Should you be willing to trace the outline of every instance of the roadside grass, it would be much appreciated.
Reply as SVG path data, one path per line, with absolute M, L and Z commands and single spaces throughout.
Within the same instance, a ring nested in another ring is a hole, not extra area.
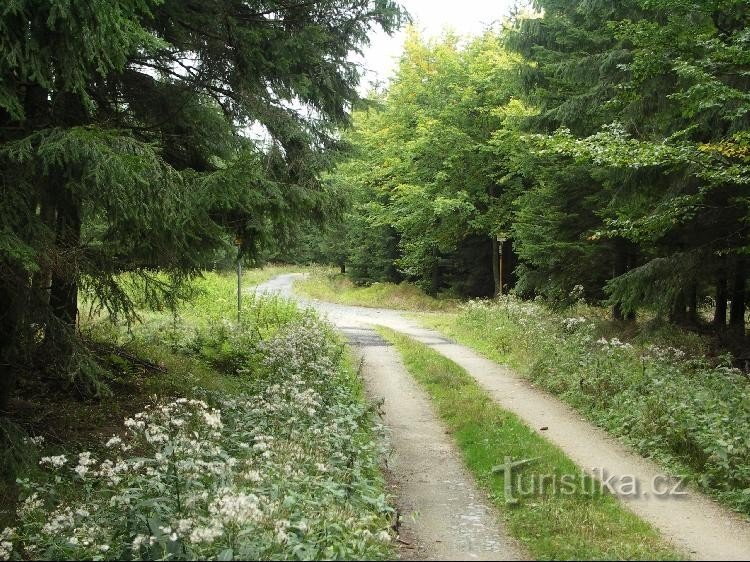
M 242 283 L 244 287 L 258 285 L 267 281 L 279 275 L 290 273 L 300 273 L 308 270 L 308 267 L 288 264 L 272 264 L 263 265 L 262 267 L 243 269 Z
M 195 543 L 189 536 L 181 537 L 182 559 L 224 556 L 279 559 L 290 557 L 293 550 L 299 558 L 390 559 L 395 553 L 388 531 L 391 515 L 384 479 L 379 469 L 380 439 L 353 360 L 339 337 L 310 310 L 301 310 L 292 302 L 277 297 L 248 294 L 243 299 L 242 323 L 236 324 L 236 280 L 232 274 L 209 272 L 192 283 L 190 299 L 175 310 L 142 310 L 137 324 L 113 323 L 101 313 L 84 319 L 81 326 L 83 338 L 96 355 L 107 391 L 95 399 L 72 395 L 69 388 L 56 388 L 38 381 L 21 390 L 13 406 L 12 422 L 20 431 L 17 442 L 24 453 L 16 467 L 21 486 L 0 484 L 0 528 L 16 527 L 17 556 L 38 559 L 40 551 L 59 559 L 90 558 L 80 544 L 69 543 L 64 531 L 46 532 L 43 526 L 73 504 L 89 513 L 75 530 L 101 528 L 97 541 L 111 541 L 111 549 L 96 558 L 158 558 L 177 545 L 157 534 L 156 550 L 131 550 L 128 541 L 139 540 L 134 522 L 147 523 L 140 529 L 151 529 L 154 516 L 174 527 L 180 513 L 172 513 L 170 494 L 145 492 L 155 482 L 176 480 L 176 468 L 160 467 L 150 476 L 138 476 L 139 456 L 150 466 L 166 456 L 146 440 L 131 453 L 113 451 L 105 442 L 113 435 L 133 440 L 122 420 L 156 412 L 163 404 L 179 405 L 181 399 L 200 399 L 221 410 L 226 432 L 214 441 L 210 429 L 196 454 L 220 446 L 229 456 L 217 464 L 236 473 L 210 483 L 210 470 L 199 477 L 213 494 L 229 494 L 230 498 L 259 497 L 268 503 L 267 518 L 242 532 L 248 539 L 227 547 L 220 535 L 214 548 L 209 542 Z M 44 457 L 65 455 L 74 466 L 81 451 L 88 451 L 95 460 L 120 455 L 132 467 L 121 490 L 78 478 L 69 463 L 54 476 L 38 462 Z M 243 275 L 243 288 L 291 271 L 284 265 Z M 130 494 L 137 509 L 126 509 L 127 519 L 105 501 L 110 493 L 114 500 Z M 37 490 L 45 505 L 37 513 L 28 512 L 29 490 Z M 266 439 L 274 455 L 267 459 L 256 452 L 258 439 Z M 205 518 L 208 505 L 196 510 L 195 521 L 212 522 Z M 224 478 L 237 484 L 231 491 L 223 487 Z M 185 474 L 184 484 L 188 489 L 196 478 Z M 308 412 L 317 399 L 321 409 L 313 415 Z M 245 465 L 257 467 L 246 481 Z M 30 444 L 29 438 L 44 437 L 42 444 Z M 194 463 L 188 447 L 184 463 Z
M 509 296 L 494 300 L 457 302 L 431 299 L 414 286 L 384 286 L 378 305 L 406 309 L 412 318 L 497 362 L 508 365 L 524 377 L 563 400 L 596 425 L 618 437 L 642 455 L 655 460 L 672 474 L 680 474 L 701 490 L 743 515 L 750 516 L 750 389 L 747 375 L 732 367 L 728 356 L 718 356 L 715 340 L 678 327 L 644 313 L 637 322 L 612 322 L 606 309 L 578 303 L 564 312 Z M 351 304 L 373 305 L 366 288 L 357 288 L 339 275 L 315 276 L 310 281 L 320 299 Z M 394 304 L 395 290 L 404 291 L 413 296 Z
M 418 314 L 418 321 L 499 363 L 506 364 L 531 381 L 565 401 L 594 423 L 620 438 L 642 455 L 657 461 L 673 474 L 680 474 L 697 487 L 745 516 L 750 514 L 750 384 L 744 374 L 730 366 L 727 358 L 709 357 L 706 341 L 699 336 L 674 327 L 653 323 L 638 327 L 627 325 L 618 330 L 615 324 L 580 307 L 567 317 L 534 303 L 521 302 L 511 298 L 493 302 L 468 302 L 452 314 Z
M 534 559 L 682 559 L 685 555 L 667 544 L 653 528 L 623 507 L 614 496 L 600 491 L 591 478 L 581 476 L 581 470 L 556 447 L 532 431 L 515 416 L 499 407 L 462 368 L 423 344 L 386 328 L 378 328 L 379 332 L 399 349 L 408 370 L 430 395 L 442 420 L 457 443 L 466 463 L 478 482 L 498 508 L 512 535 L 525 544 Z M 528 467 L 515 473 L 514 489 L 530 490 L 529 472 L 538 475 L 577 475 L 584 483 L 571 496 L 553 492 L 548 487 L 547 491 L 516 497 L 514 502 L 506 502 L 504 475 L 493 473 L 493 468 L 503 464 L 508 456 L 514 460 L 537 459 Z
M 329 269 L 312 269 L 306 279 L 298 280 L 295 284 L 295 289 L 300 293 L 311 298 L 340 304 L 361 306 L 375 308 L 390 308 L 402 310 L 423 311 L 447 311 L 456 308 L 458 300 L 446 297 L 435 298 L 425 294 L 422 290 L 414 285 L 405 282 L 400 284 L 388 283 L 376 283 L 366 286 L 357 286 L 346 276 Z
M 20 477 L 32 480 L 43 478 L 45 471 L 38 466 L 38 458 L 87 450 L 97 454 L 103 453 L 102 437 L 122 432 L 122 421 L 142 410 L 156 398 L 193 397 L 199 388 L 229 396 L 239 393 L 244 385 L 243 381 L 213 368 L 200 358 L 187 356 L 171 351 L 169 346 L 132 342 L 123 348 L 130 359 L 112 356 L 109 365 L 109 378 L 107 383 L 111 392 L 98 399 L 80 399 L 67 390 L 55 391 L 47 388 L 25 389 L 24 397 L 14 400 L 12 421 L 20 428 L 26 438 L 44 437 L 44 444 L 39 447 L 29 447 L 22 442 L 17 445 L 25 449 L 16 468 Z M 0 479 L 0 528 L 14 524 L 17 487 Z
M 12 461 L 19 476 L 33 480 L 43 476 L 44 472 L 38 465 L 39 458 L 85 450 L 102 453 L 101 437 L 122 431 L 122 420 L 142 410 L 157 397 L 164 399 L 195 396 L 198 390 L 218 393 L 228 396 L 239 394 L 246 385 L 245 381 L 211 365 L 204 353 L 188 353 L 184 338 L 186 332 L 210 329 L 211 325 L 231 315 L 236 281 L 231 273 L 207 272 L 192 283 L 193 296 L 188 302 L 181 304 L 175 313 L 165 310 L 143 310 L 139 312 L 140 322 L 133 325 L 113 324 L 102 314 L 86 315 L 86 301 L 82 300 L 82 332 L 103 368 L 99 374 L 108 391 L 93 399 L 77 396 L 73 389 L 66 386 L 62 388 L 36 380 L 26 381 L 12 405 L 12 429 L 21 433 L 10 440 L 14 448 Z M 17 486 L 0 478 L 0 527 L 10 526 L 15 518 Z M 252 286 L 290 270 L 285 266 L 270 266 L 243 272 L 243 286 Z M 26 439 L 44 437 L 44 444 L 40 447 L 30 447 L 25 444 Z M 246 299 L 244 309 L 253 310 L 253 299 Z M 278 312 L 272 316 L 280 325 Z

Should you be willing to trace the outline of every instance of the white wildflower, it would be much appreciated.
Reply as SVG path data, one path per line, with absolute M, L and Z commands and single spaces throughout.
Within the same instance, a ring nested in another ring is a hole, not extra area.
M 183 536 L 188 534 L 194 526 L 193 520 L 189 519 L 181 519 L 177 522 L 176 529 L 177 533 Z
M 15 529 L 7 527 L 0 533 L 0 560 L 9 560 L 13 551 L 13 545 L 12 540 L 15 536 Z
M 579 326 L 586 323 L 586 319 L 583 317 L 573 317 L 564 319 L 562 323 L 566 330 L 570 331 L 575 329 Z
M 42 457 L 38 463 L 43 466 L 43 465 L 48 464 L 54 468 L 59 468 L 65 465 L 67 461 L 66 455 L 59 455 L 57 456 Z
M 73 516 L 68 507 L 66 510 L 61 513 L 54 514 L 42 528 L 42 533 L 48 535 L 53 535 L 72 527 L 74 524 Z
M 386 543 L 387 543 L 391 542 L 392 538 L 390 534 L 387 530 L 382 530 L 377 534 L 376 538 L 380 541 Z
M 262 516 L 262 512 L 259 507 L 259 498 L 253 494 L 236 493 L 226 489 L 223 494 L 214 501 L 209 508 L 210 513 L 226 523 L 242 524 L 248 521 L 257 520 Z
M 209 543 L 220 537 L 223 533 L 222 529 L 217 526 L 211 526 L 209 527 L 199 527 L 194 529 L 191 533 L 189 539 L 193 544 Z
M 139 534 L 133 540 L 131 544 L 132 551 L 138 551 L 143 546 L 149 542 L 149 536 L 145 535 Z
M 26 498 L 18 509 L 18 517 L 24 517 L 28 516 L 35 511 L 42 508 L 44 504 L 43 500 L 39 496 L 38 492 L 35 492 Z
M 222 424 L 220 414 L 217 410 L 214 410 L 212 413 L 206 412 L 203 413 L 203 417 L 205 422 L 209 427 L 216 428 L 221 428 Z
M 262 481 L 262 477 L 259 471 L 255 470 L 250 470 L 245 473 L 245 475 L 246 479 L 251 482 L 256 483 L 257 483 Z

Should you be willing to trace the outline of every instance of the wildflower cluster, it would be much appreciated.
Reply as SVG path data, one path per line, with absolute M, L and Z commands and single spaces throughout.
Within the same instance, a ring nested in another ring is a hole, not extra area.
M 646 352 L 645 356 L 658 360 L 681 360 L 685 358 L 686 354 L 684 351 L 671 346 L 662 347 L 654 345 L 651 345 L 646 348 Z
M 570 332 L 574 331 L 581 326 L 586 325 L 587 319 L 583 317 L 572 317 L 563 319 L 562 324 L 565 329 Z
M 389 507 L 378 468 L 379 440 L 374 438 L 370 410 L 356 398 L 355 378 L 341 367 L 340 348 L 326 326 L 311 318 L 291 324 L 262 346 L 265 378 L 249 384 L 248 392 L 227 397 L 206 394 L 198 399 L 159 401 L 125 421 L 123 433 L 104 440 L 102 452 L 44 457 L 39 463 L 51 473 L 49 479 L 39 482 L 21 481 L 26 496 L 18 508 L 18 525 L 0 534 L 0 559 L 15 557 L 31 559 L 317 559 L 386 558 L 390 556 Z
M 596 343 L 602 346 L 605 351 L 622 350 L 632 350 L 633 348 L 632 344 L 623 342 L 617 338 L 612 338 L 608 340 L 605 338 L 600 338 Z

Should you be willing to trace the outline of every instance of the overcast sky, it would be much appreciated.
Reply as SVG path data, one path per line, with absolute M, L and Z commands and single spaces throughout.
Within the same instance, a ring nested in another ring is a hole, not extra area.
M 503 19 L 518 0 L 399 0 L 412 16 L 415 26 L 427 37 L 439 36 L 444 29 L 449 28 L 461 35 L 478 34 L 488 26 Z M 368 71 L 362 80 L 361 86 L 362 92 L 369 90 L 369 84 L 377 80 L 384 82 L 392 75 L 402 50 L 405 35 L 402 31 L 390 37 L 382 32 L 374 33 L 371 38 L 371 45 L 366 51 L 363 63 Z

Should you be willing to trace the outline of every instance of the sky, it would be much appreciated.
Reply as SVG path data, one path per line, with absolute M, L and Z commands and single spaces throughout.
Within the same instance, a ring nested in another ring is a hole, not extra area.
M 421 33 L 423 37 L 437 37 L 448 28 L 462 36 L 475 35 L 480 33 L 489 26 L 502 20 L 507 16 L 514 5 L 523 4 L 523 0 L 399 0 L 412 17 L 412 23 Z M 361 80 L 359 90 L 360 95 L 365 96 L 372 90 L 371 83 L 378 82 L 385 85 L 391 75 L 395 72 L 398 60 L 403 48 L 406 32 L 402 30 L 390 36 L 379 30 L 371 33 L 369 46 L 365 48 L 363 57 L 352 55 L 351 60 L 361 64 L 366 70 Z M 270 138 L 268 132 L 261 126 L 254 124 L 245 131 L 249 137 L 265 142 Z
M 399 0 L 412 17 L 414 26 L 426 37 L 437 37 L 448 27 L 460 35 L 478 34 L 488 26 L 501 20 L 509 14 L 510 10 L 517 0 Z M 364 52 L 364 60 L 358 58 L 354 60 L 363 64 L 367 70 L 360 84 L 361 94 L 370 89 L 370 83 L 377 81 L 386 82 L 395 70 L 397 61 L 401 53 L 406 33 L 402 30 L 390 37 L 381 30 L 371 36 L 371 44 Z

